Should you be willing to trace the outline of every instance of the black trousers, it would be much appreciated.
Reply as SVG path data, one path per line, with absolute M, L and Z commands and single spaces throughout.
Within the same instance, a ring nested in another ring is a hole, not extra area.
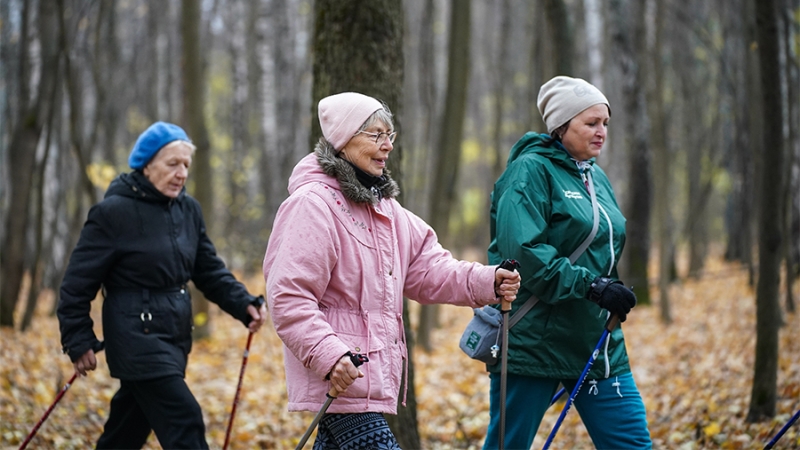
M 111 400 L 110 413 L 103 432 L 97 443 L 97 449 L 142 449 L 152 429 L 155 433 L 163 449 L 209 449 L 205 437 L 205 428 L 200 407 L 184 380 L 181 376 L 176 375 L 157 379 L 141 381 L 129 381 L 121 380 L 121 387 Z

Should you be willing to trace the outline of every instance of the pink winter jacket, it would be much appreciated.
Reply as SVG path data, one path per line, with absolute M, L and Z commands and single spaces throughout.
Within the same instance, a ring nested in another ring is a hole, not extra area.
M 331 145 L 321 140 L 314 152 L 303 158 L 295 167 L 289 181 L 289 196 L 279 208 L 269 241 L 263 266 L 269 308 L 276 331 L 283 342 L 289 411 L 318 411 L 326 399 L 330 384 L 326 377 L 340 358 L 347 352 L 367 354 L 370 360 L 359 368 L 366 376 L 359 378 L 329 406 L 328 413 L 376 412 L 396 414 L 404 360 L 407 356 L 402 316 L 403 295 L 425 304 L 440 303 L 477 307 L 496 302 L 494 290 L 494 266 L 456 260 L 439 244 L 432 228 L 396 201 L 397 185 L 389 178 L 370 190 L 358 183 L 352 166 L 334 155 Z

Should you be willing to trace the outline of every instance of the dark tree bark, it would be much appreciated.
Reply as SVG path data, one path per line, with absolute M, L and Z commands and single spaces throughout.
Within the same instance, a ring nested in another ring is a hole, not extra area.
M 723 55 L 731 65 L 730 86 L 725 90 L 730 91 L 732 116 L 730 155 L 727 159 L 729 172 L 732 182 L 732 189 L 727 201 L 725 216 L 725 224 L 728 237 L 724 257 L 730 261 L 738 261 L 745 265 L 752 275 L 753 259 L 753 237 L 754 223 L 753 204 L 755 197 L 754 160 L 750 142 L 756 142 L 751 134 L 749 110 L 758 110 L 750 105 L 749 98 L 753 90 L 750 47 L 753 20 L 749 14 L 739 13 L 749 2 L 745 0 L 738 0 L 733 4 L 728 4 L 722 9 L 725 18 L 723 32 L 725 44 Z
M 785 298 L 786 311 L 793 314 L 796 310 L 794 294 L 794 280 L 797 262 L 794 258 L 794 248 L 800 246 L 800 242 L 793 238 L 792 226 L 793 222 L 793 197 L 800 197 L 794 174 L 797 166 L 797 149 L 800 145 L 797 128 L 800 123 L 800 108 L 798 104 L 798 84 L 800 80 L 799 68 L 791 44 L 795 38 L 795 34 L 792 30 L 794 21 L 791 13 L 793 9 L 792 0 L 783 0 L 780 9 L 779 19 L 784 33 L 782 49 L 786 63 L 785 73 L 787 92 L 786 109 L 787 113 L 788 133 L 785 146 L 787 161 L 785 165 L 785 180 L 790 189 L 783 191 L 785 209 L 784 222 L 784 238 L 783 256 L 785 260 L 785 279 L 786 283 Z
M 782 136 L 783 118 L 780 71 L 775 69 L 781 67 L 779 52 L 778 18 L 775 0 L 757 0 L 756 5 L 756 17 L 763 106 L 762 114 L 771 119 L 765 122 L 765 130 L 761 149 L 753 148 L 763 156 L 760 197 L 761 211 L 759 219 L 759 273 L 756 294 L 756 352 L 753 382 L 747 421 L 754 422 L 767 420 L 775 415 L 777 395 L 777 381 L 780 315 L 779 290 L 783 215 L 782 192 L 784 188 L 784 165 L 785 161 Z
M 615 48 L 616 62 L 621 67 L 623 106 L 633 121 L 629 129 L 630 133 L 626 139 L 627 153 L 629 157 L 629 202 L 626 213 L 627 220 L 626 259 L 625 281 L 630 285 L 641 287 L 636 291 L 639 304 L 650 304 L 648 281 L 648 267 L 650 243 L 650 209 L 652 193 L 651 161 L 651 150 L 648 142 L 649 124 L 644 97 L 645 78 L 643 69 L 639 63 L 645 54 L 644 13 L 644 3 L 639 1 L 614 0 L 610 4 L 613 23 L 612 44 Z
M 509 35 L 511 31 L 510 23 L 511 5 L 509 0 L 504 0 L 498 4 L 498 13 L 500 17 L 499 36 L 497 42 L 498 48 L 495 53 L 497 57 L 495 64 L 496 70 L 493 96 L 494 100 L 494 112 L 492 130 L 492 145 L 494 153 L 494 163 L 492 169 L 492 175 L 488 182 L 490 192 L 494 183 L 500 176 L 506 164 L 506 152 L 503 145 L 504 104 L 506 100 L 506 86 L 511 83 L 507 66 L 509 41 Z
M 92 71 L 97 99 L 96 109 L 98 113 L 95 127 L 102 128 L 104 138 L 100 149 L 105 162 L 115 165 L 118 161 L 116 151 L 116 138 L 119 126 L 120 108 L 120 97 L 112 95 L 117 92 L 119 57 L 119 49 L 117 37 L 117 27 L 116 0 L 100 2 L 94 36 L 94 57 L 92 61 Z M 154 26 L 156 14 L 148 12 L 148 27 L 152 38 L 148 40 L 154 50 L 157 40 L 157 30 Z M 148 84 L 151 88 L 149 92 L 151 97 L 157 98 L 157 81 L 154 77 Z M 147 60 L 153 61 L 157 59 L 154 51 Z M 155 74 L 157 69 L 150 69 L 147 74 Z M 158 116 L 153 112 L 150 118 L 154 119 Z M 154 8 L 152 0 L 148 8 Z
M 41 76 L 37 87 L 28 87 L 24 89 L 35 89 L 37 99 L 29 106 L 23 100 L 20 104 L 25 107 L 18 111 L 19 118 L 9 145 L 9 164 L 8 171 L 10 191 L 6 220 L 5 234 L 0 259 L 0 327 L 13 327 L 14 323 L 13 313 L 16 307 L 24 270 L 25 238 L 28 222 L 36 149 L 50 109 L 55 107 L 50 104 L 58 75 L 58 33 L 59 25 L 57 4 L 49 1 L 43 1 L 39 3 L 38 25 L 41 65 Z M 29 55 L 29 48 L 21 48 L 20 57 L 26 59 Z M 29 84 L 29 79 L 18 80 L 23 85 Z M 22 17 L 26 22 L 30 17 Z M 28 64 L 22 60 L 21 65 Z
M 682 110 L 679 116 L 682 122 L 682 127 L 680 135 L 681 144 L 685 149 L 688 192 L 685 228 L 684 232 L 688 243 L 690 277 L 700 276 L 708 253 L 708 205 L 714 191 L 713 178 L 709 174 L 718 167 L 719 151 L 719 106 L 718 89 L 698 89 L 697 86 L 718 85 L 720 80 L 715 79 L 716 72 L 709 63 L 686 49 L 702 45 L 707 48 L 708 42 L 704 43 L 702 34 L 682 32 L 675 37 L 677 48 L 675 55 L 676 65 L 681 69 L 675 71 L 678 81 Z M 702 4 L 688 0 L 681 0 L 674 8 L 676 16 L 689 29 L 711 20 Z M 708 117 L 712 117 L 712 124 L 708 125 Z
M 573 67 L 574 63 L 574 45 L 573 40 L 574 34 L 567 7 L 563 0 L 543 0 L 544 13 L 548 30 L 550 44 L 552 45 L 551 52 L 555 65 L 555 75 L 560 75 L 575 76 Z
M 81 65 L 74 62 L 75 56 L 71 49 L 78 40 L 77 33 L 71 35 L 70 32 L 81 27 L 71 25 L 84 19 L 84 17 L 76 14 L 80 12 L 65 5 L 65 0 L 57 0 L 59 24 L 59 40 L 60 52 L 63 62 L 63 74 L 69 108 L 69 144 L 79 166 L 79 181 L 85 194 L 92 205 L 101 199 L 101 194 L 89 177 L 87 170 L 91 162 L 91 153 L 97 141 L 99 128 L 98 123 L 98 113 L 91 122 L 91 131 L 87 140 L 83 135 L 86 123 L 84 115 L 87 108 L 84 101 L 87 96 L 82 84 L 80 75 Z
M 53 131 L 53 117 L 56 111 L 52 108 L 48 113 L 47 131 L 44 140 L 45 144 L 45 154 L 35 173 L 37 186 L 36 187 L 35 236 L 34 255 L 30 269 L 30 283 L 26 306 L 20 326 L 20 331 L 26 331 L 30 326 L 37 307 L 39 295 L 42 289 L 45 268 L 48 258 L 43 258 L 44 248 L 44 210 L 45 206 L 44 195 L 46 181 L 44 176 L 51 150 L 50 138 Z M 58 89 L 54 89 L 51 104 L 55 104 Z
M 162 117 L 159 113 L 159 105 L 161 101 L 160 97 L 161 93 L 159 89 L 159 72 L 166 68 L 157 63 L 160 61 L 158 45 L 161 26 L 164 14 L 163 2 L 159 0 L 147 0 L 147 27 L 149 38 L 146 42 L 148 46 L 144 49 L 150 63 L 146 69 L 145 76 L 147 80 L 146 100 L 145 110 L 147 117 L 150 121 L 155 121 Z
M 665 20 L 665 0 L 655 0 L 655 28 L 654 45 L 649 51 L 652 76 L 652 85 L 648 99 L 653 126 L 651 130 L 653 154 L 653 170 L 654 204 L 653 217 L 658 245 L 658 282 L 660 317 L 663 323 L 668 324 L 672 322 L 672 317 L 669 293 L 670 272 L 673 262 L 671 258 L 673 251 L 670 206 L 670 196 L 671 160 L 667 143 L 667 138 L 669 122 L 664 99 L 664 73 L 666 69 L 663 63 L 664 56 L 662 52 Z
M 761 217 L 761 203 L 757 200 L 760 196 L 759 191 L 761 184 L 763 161 L 761 151 L 751 151 L 759 146 L 764 140 L 766 121 L 763 114 L 763 103 L 765 98 L 762 92 L 762 86 L 760 60 L 760 54 L 757 50 L 758 31 L 756 21 L 755 2 L 745 1 L 746 12 L 745 17 L 750 18 L 747 22 L 746 35 L 749 50 L 747 55 L 746 70 L 746 80 L 748 88 L 746 90 L 746 103 L 748 111 L 746 127 L 749 138 L 747 145 L 751 150 L 748 160 L 752 169 L 750 169 L 752 193 L 751 199 L 749 199 L 748 209 L 741 214 L 751 213 L 746 217 L 752 219 L 745 230 L 749 233 L 747 244 L 755 244 L 758 225 L 758 217 Z M 753 251 L 754 245 L 749 245 L 746 251 L 750 285 L 754 286 L 756 282 L 756 263 Z
M 394 115 L 395 127 L 400 137 L 396 142 L 388 163 L 393 178 L 402 185 L 401 163 L 402 159 L 402 118 L 403 54 L 402 50 L 404 16 L 401 2 L 389 0 L 377 0 L 366 2 L 351 0 L 317 0 L 315 4 L 312 44 L 313 50 L 312 126 L 309 141 L 311 149 L 321 136 L 316 108 L 319 101 L 326 96 L 347 91 L 355 91 L 383 100 L 391 108 Z M 399 407 L 397 416 L 386 417 L 402 448 L 421 448 L 416 415 L 416 394 L 414 389 L 413 336 L 409 327 L 408 308 L 404 305 L 404 322 L 409 356 L 408 363 L 408 407 Z M 405 387 L 401 385 L 400 390 L 401 401 Z
M 544 31 L 546 21 L 538 5 L 542 0 L 528 2 L 528 25 L 529 29 L 534 30 L 530 34 L 530 49 L 528 57 L 528 72 L 531 79 L 527 96 L 529 105 L 525 119 L 525 124 L 529 130 L 541 132 L 546 132 L 546 127 L 537 106 L 537 100 L 540 87 L 548 78 L 546 68 L 547 61 L 541 62 L 546 39 L 544 35 Z
M 187 128 L 187 133 L 197 149 L 194 154 L 192 167 L 194 186 L 194 197 L 198 200 L 207 219 L 213 217 L 213 200 L 211 188 L 212 184 L 210 157 L 210 143 L 204 115 L 205 99 L 205 68 L 200 47 L 201 4 L 194 0 L 182 0 L 181 35 L 183 48 L 182 61 L 182 77 L 184 89 L 183 120 Z M 211 327 L 208 302 L 197 289 L 193 287 L 192 292 L 195 327 L 193 333 L 194 339 L 201 339 L 210 336 Z M 213 220 L 206 220 L 207 234 L 212 235 L 211 231 Z
M 469 82 L 470 50 L 471 3 L 453 0 L 450 7 L 451 15 L 448 53 L 447 84 L 444 110 L 442 114 L 438 145 L 438 149 L 433 162 L 433 175 L 430 202 L 429 222 L 436 232 L 440 241 L 446 248 L 449 244 L 449 225 L 450 215 L 456 196 L 457 177 L 460 166 L 464 119 L 466 110 L 466 95 Z M 420 308 L 420 313 L 418 343 L 427 351 L 431 350 L 430 332 L 438 325 L 438 305 L 425 305 Z
M 435 26 L 437 10 L 436 0 L 424 0 L 419 20 L 419 29 L 416 40 L 416 49 L 407 54 L 416 60 L 417 70 L 418 86 L 406 90 L 418 96 L 420 112 L 416 120 L 421 131 L 417 136 L 404 136 L 404 141 L 408 146 L 410 138 L 415 140 L 412 148 L 418 149 L 411 171 L 405 179 L 405 183 L 421 187 L 405 197 L 407 202 L 412 202 L 416 209 L 424 219 L 428 220 L 429 205 L 430 199 L 426 194 L 429 190 L 431 169 L 435 145 L 439 131 L 437 126 L 438 118 L 436 71 L 436 63 L 437 59 Z M 414 114 L 407 109 L 405 114 Z

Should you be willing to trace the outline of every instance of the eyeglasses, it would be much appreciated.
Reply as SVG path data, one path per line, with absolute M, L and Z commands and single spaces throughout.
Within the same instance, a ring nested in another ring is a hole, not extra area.
M 397 133 L 398 132 L 380 132 L 376 133 L 364 131 L 363 130 L 358 132 L 353 136 L 360 134 L 364 134 L 373 137 L 376 144 L 380 144 L 388 137 L 390 143 L 394 143 Z

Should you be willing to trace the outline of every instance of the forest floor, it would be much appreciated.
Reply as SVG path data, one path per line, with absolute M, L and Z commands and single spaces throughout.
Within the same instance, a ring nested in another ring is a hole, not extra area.
M 710 260 L 701 279 L 684 281 L 670 288 L 673 321 L 669 326 L 661 323 L 657 297 L 653 306 L 638 306 L 629 316 L 624 328 L 634 376 L 644 399 L 655 449 L 761 449 L 800 406 L 800 313 L 785 315 L 786 324 L 780 331 L 777 414 L 770 422 L 746 423 L 754 361 L 755 333 L 755 293 L 748 284 L 746 271 L 717 260 Z M 434 351 L 428 354 L 417 349 L 415 355 L 419 430 L 426 449 L 464 449 L 481 447 L 488 423 L 488 379 L 483 365 L 464 356 L 458 348 L 459 337 L 472 312 L 468 308 L 442 307 L 441 328 L 433 334 Z M 29 332 L 1 329 L 0 339 L 0 448 L 17 448 L 50 405 L 73 371 L 67 357 L 61 354 L 57 319 L 46 316 L 53 299 L 44 300 Z M 231 449 L 293 448 L 315 414 L 287 412 L 281 344 L 269 323 L 253 340 L 232 434 Z M 186 379 L 202 407 L 207 428 L 207 438 L 212 448 L 222 448 L 248 330 L 226 315 L 213 313 L 213 338 L 194 344 Z M 82 449 L 91 447 L 101 432 L 111 398 L 119 382 L 109 377 L 104 353 L 100 353 L 98 370 L 76 380 L 34 438 L 29 448 Z M 574 408 L 565 420 L 553 444 L 554 449 L 594 448 Z M 564 403 L 559 403 L 547 412 L 532 447 L 541 448 Z M 800 448 L 800 424 L 793 426 L 775 448 Z M 152 433 L 145 449 L 160 448 Z M 99 324 L 99 302 L 94 302 L 93 316 Z M 264 283 L 254 279 L 251 291 L 257 292 Z

